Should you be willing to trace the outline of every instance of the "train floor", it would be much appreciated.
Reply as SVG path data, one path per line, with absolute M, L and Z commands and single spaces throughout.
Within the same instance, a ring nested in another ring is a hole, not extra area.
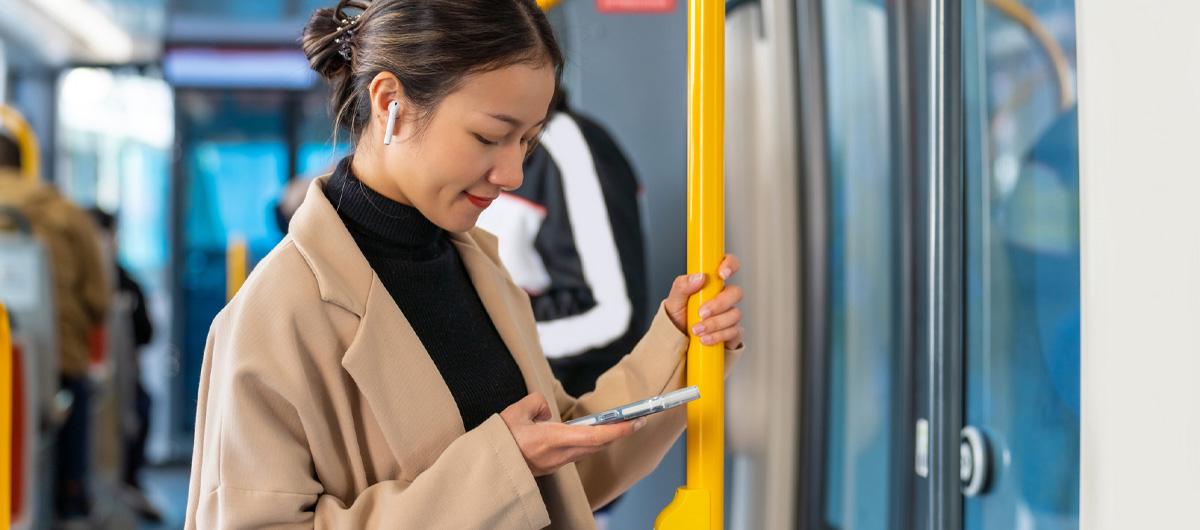
M 142 472 L 142 484 L 148 498 L 162 513 L 164 520 L 160 523 L 148 523 L 140 520 L 132 508 L 117 496 L 105 493 L 115 490 L 106 483 L 93 484 L 94 502 L 94 509 L 90 524 L 59 526 L 64 529 L 111 530 L 174 530 L 183 528 L 186 509 L 189 468 L 183 465 L 176 466 L 150 467 Z

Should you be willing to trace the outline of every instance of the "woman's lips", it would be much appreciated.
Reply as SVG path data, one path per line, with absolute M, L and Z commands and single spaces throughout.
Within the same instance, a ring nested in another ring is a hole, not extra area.
M 472 204 L 481 209 L 486 209 L 496 198 L 487 198 L 476 196 L 466 192 L 463 193 Z

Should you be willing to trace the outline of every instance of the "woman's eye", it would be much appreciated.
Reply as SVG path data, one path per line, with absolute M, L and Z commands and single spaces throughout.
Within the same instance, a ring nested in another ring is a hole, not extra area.
M 489 140 L 482 136 L 478 134 L 473 134 L 477 140 L 481 143 L 485 145 L 492 146 L 497 144 L 499 142 Z

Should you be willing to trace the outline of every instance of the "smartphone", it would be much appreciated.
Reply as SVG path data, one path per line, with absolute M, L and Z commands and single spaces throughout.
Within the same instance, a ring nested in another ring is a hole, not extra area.
M 583 426 L 602 425 L 626 421 L 668 410 L 698 399 L 700 395 L 698 387 L 690 386 L 685 388 L 658 396 L 631 403 L 602 412 L 566 422 L 568 425 Z

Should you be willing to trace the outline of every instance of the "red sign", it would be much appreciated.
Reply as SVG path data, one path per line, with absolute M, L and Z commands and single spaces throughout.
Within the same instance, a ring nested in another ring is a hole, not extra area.
M 600 13 L 666 13 L 673 12 L 676 7 L 676 0 L 597 0 L 597 8 Z

